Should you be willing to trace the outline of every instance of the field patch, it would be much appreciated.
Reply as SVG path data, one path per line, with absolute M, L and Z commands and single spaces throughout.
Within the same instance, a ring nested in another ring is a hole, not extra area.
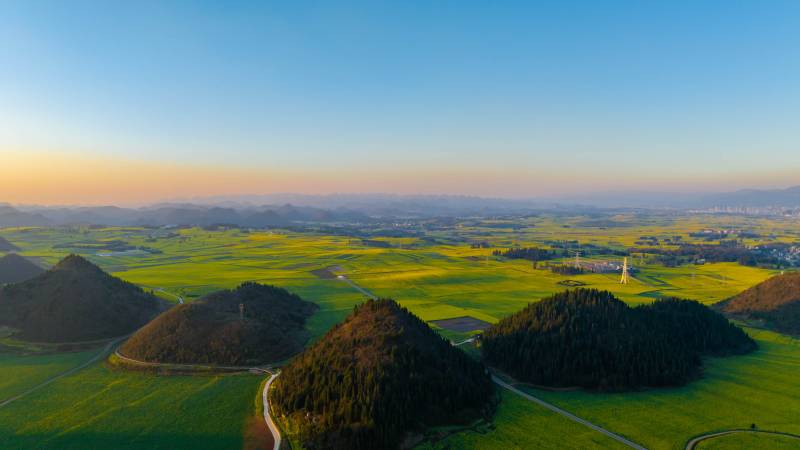
M 93 356 L 96 351 L 63 353 L 44 355 L 26 356 L 4 353 L 0 353 L 0 372 L 2 376 L 0 380 L 0 402 L 11 397 L 18 395 L 59 374 L 79 365 Z
M 491 326 L 491 324 L 482 320 L 469 316 L 463 316 L 445 319 L 429 321 L 441 328 L 452 331 L 466 333 L 464 332 L 482 331 Z
M 0 448 L 5 450 L 20 449 L 52 449 L 56 450 L 98 448 L 131 449 L 153 448 L 172 449 L 230 449 L 243 447 L 243 433 L 248 419 L 254 415 L 253 400 L 257 393 L 262 378 L 248 374 L 207 376 L 158 376 L 134 372 L 110 370 L 103 365 L 95 364 L 31 394 L 22 401 L 13 403 L 0 409 Z

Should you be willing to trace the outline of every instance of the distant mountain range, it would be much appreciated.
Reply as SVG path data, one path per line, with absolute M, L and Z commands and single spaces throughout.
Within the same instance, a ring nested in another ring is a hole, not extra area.
M 800 186 L 783 189 L 773 189 L 765 190 L 749 189 L 720 193 L 688 193 L 633 191 L 607 192 L 563 197 L 558 200 L 559 204 L 590 205 L 599 208 L 636 208 L 651 209 L 668 208 L 679 209 L 740 208 L 779 208 L 796 209 L 800 208 Z
M 123 208 L 114 206 L 82 207 L 0 206 L 0 227 L 73 225 L 78 224 L 87 224 L 117 226 L 157 226 L 180 225 L 207 226 L 224 224 L 251 227 L 280 227 L 309 222 L 313 223 L 362 222 L 372 220 L 366 214 L 356 211 L 339 208 L 335 209 L 324 209 L 312 207 L 290 205 L 257 207 L 246 205 L 231 207 L 191 204 L 159 204 L 142 208 Z
M 363 223 L 377 219 L 485 216 L 534 213 L 548 211 L 580 213 L 609 209 L 717 209 L 725 211 L 748 210 L 775 210 L 788 209 L 800 213 L 800 186 L 783 189 L 761 190 L 750 189 L 714 194 L 626 191 L 566 196 L 548 199 L 517 199 L 446 195 L 340 194 L 322 195 L 278 194 L 207 197 L 184 202 L 162 203 L 139 208 L 123 208 L 114 206 L 74 207 L 15 206 L 0 204 L 0 227 L 88 224 L 123 226 L 209 225 L 226 224 L 253 227 L 281 227 L 304 223 Z

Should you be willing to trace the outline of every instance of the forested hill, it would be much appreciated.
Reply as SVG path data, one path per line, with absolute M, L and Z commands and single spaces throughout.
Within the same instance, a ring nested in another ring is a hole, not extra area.
M 30 341 L 53 342 L 75 342 L 102 339 L 125 335 L 137 329 L 163 310 L 164 304 L 161 300 L 132 284 L 109 275 L 87 260 L 77 255 L 69 255 L 49 270 L 29 280 L 0 288 L 0 323 L 20 330 L 18 337 Z
M 15 283 L 27 280 L 36 276 L 46 271 L 26 258 L 15 253 L 10 253 L 0 257 L 0 285 L 8 283 Z
M 0 236 L 0 251 L 6 252 L 11 251 L 16 251 L 20 250 L 19 248 L 10 242 L 6 239 L 4 237 Z
M 733 316 L 764 321 L 766 325 L 784 333 L 800 335 L 800 273 L 794 272 L 775 276 L 747 290 L 727 301 L 718 304 L 718 308 L 725 313 Z
M 479 364 L 454 347 L 418 318 L 392 300 L 370 300 L 355 308 L 353 313 L 288 365 L 277 380 L 272 400 L 277 413 L 288 417 L 299 429 L 303 447 L 310 449 L 385 449 L 398 448 L 406 432 L 429 425 L 467 422 L 490 411 L 493 390 L 488 372 Z
M 216 364 L 223 365 L 256 365 L 283 360 L 301 351 L 309 336 L 305 328 L 305 320 L 319 308 L 282 288 L 248 282 L 232 290 L 219 291 L 193 302 L 177 306 L 162 314 L 131 337 L 121 349 L 122 354 L 135 359 L 153 362 Z
M 701 356 L 745 353 L 755 348 L 755 342 L 721 315 L 694 301 L 671 299 L 658 300 L 652 304 L 631 308 L 608 292 L 591 289 L 577 289 L 557 294 L 530 305 L 521 311 L 500 321 L 485 332 L 482 339 L 482 352 L 487 363 L 500 369 L 523 381 L 548 386 L 579 386 L 592 389 L 615 390 L 651 386 L 682 385 L 700 373 Z

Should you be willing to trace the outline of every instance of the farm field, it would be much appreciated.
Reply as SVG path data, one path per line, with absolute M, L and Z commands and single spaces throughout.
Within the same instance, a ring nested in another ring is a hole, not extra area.
M 307 232 L 182 229 L 170 230 L 135 228 L 3 229 L 0 234 L 21 248 L 21 254 L 51 265 L 69 253 L 79 253 L 116 276 L 139 285 L 172 302 L 191 301 L 216 290 L 233 287 L 247 280 L 278 285 L 320 305 L 320 310 L 307 322 L 313 339 L 319 338 L 365 297 L 336 276 L 320 276 L 319 268 L 346 277 L 379 297 L 392 297 L 426 321 L 466 316 L 492 323 L 547 295 L 564 290 L 564 280 L 578 281 L 588 287 L 609 290 L 631 304 L 651 302 L 660 296 L 679 296 L 712 305 L 772 276 L 777 271 L 725 263 L 666 267 L 634 255 L 635 279 L 629 284 L 620 286 L 618 273 L 563 276 L 524 261 L 493 257 L 492 251 L 517 245 L 546 247 L 553 240 L 570 240 L 621 250 L 633 245 L 640 235 L 684 236 L 709 227 L 737 226 L 750 228 L 777 241 L 794 241 L 798 235 L 798 225 L 778 220 L 709 217 L 673 218 L 616 217 L 625 226 L 580 226 L 587 218 L 536 217 L 524 220 L 518 229 L 467 223 L 449 230 L 428 232 L 429 238 L 376 238 L 390 247 L 367 245 L 359 239 Z M 260 378 L 253 376 L 159 376 L 111 370 L 98 363 L 28 396 L 25 401 L 0 409 L 0 448 L 30 448 L 48 435 L 41 448 L 84 448 L 87 442 L 99 447 L 132 448 L 241 448 L 245 424 L 251 416 Z M 799 433 L 794 417 L 800 416 L 800 391 L 795 379 L 800 369 L 800 343 L 776 334 L 750 329 L 762 348 L 750 356 L 708 360 L 704 378 L 683 388 L 623 394 L 593 394 L 582 392 L 532 392 L 548 401 L 652 449 L 678 449 L 692 436 L 721 429 L 749 427 L 754 422 L 761 428 Z M 617 443 L 505 391 L 492 428 L 457 433 L 424 448 L 528 448 L 561 446 L 609 448 Z M 30 369 L 17 357 L 0 354 L 0 367 L 22 375 Z M 112 252 L 103 248 L 115 240 L 148 250 Z M 53 370 L 77 354 L 51 355 Z M 458 341 L 474 333 L 439 330 L 446 337 Z M 20 389 L 16 374 L 12 384 L 0 382 L 0 391 Z M 608 260 L 619 257 L 593 254 L 583 261 Z M 472 248 L 469 242 L 487 241 L 491 248 Z
M 755 423 L 761 430 L 772 430 L 800 434 L 800 386 L 797 382 L 797 375 L 800 371 L 800 341 L 778 334 L 761 330 L 748 329 L 761 348 L 750 355 L 706 360 L 703 378 L 683 387 L 667 389 L 654 389 L 641 392 L 614 394 L 596 394 L 579 391 L 567 392 L 550 392 L 526 388 L 531 393 L 588 420 L 615 431 L 651 449 L 680 449 L 692 437 L 711 432 L 732 429 L 746 429 Z M 726 441 L 735 442 L 741 435 L 728 437 Z
M 14 403 L 0 409 L 0 449 L 66 449 L 111 448 L 206 449 L 241 448 L 246 421 L 254 414 L 253 398 L 257 393 L 262 378 L 251 375 L 205 376 L 158 376 L 135 372 L 114 371 L 101 364 L 96 364 L 73 375 L 64 378 Z
M 485 426 L 479 427 L 475 430 L 459 432 L 434 443 L 425 443 L 417 447 L 422 450 L 466 449 L 514 449 L 519 450 L 537 448 L 585 449 L 590 448 L 623 449 L 627 447 L 604 435 L 551 412 L 544 408 L 507 391 L 501 391 L 502 400 L 494 418 L 494 425 L 491 429 Z
M 502 229 L 460 228 L 432 243 L 411 238 L 384 238 L 391 248 L 369 247 L 347 237 L 291 232 L 260 232 L 181 230 L 165 234 L 161 230 L 125 229 L 84 230 L 78 239 L 71 231 L 35 229 L 6 231 L 3 235 L 19 243 L 25 254 L 52 264 L 71 251 L 82 253 L 98 265 L 124 279 L 154 290 L 168 300 L 176 301 L 178 295 L 188 301 L 218 289 L 232 287 L 244 281 L 257 281 L 279 285 L 320 304 L 322 309 L 311 325 L 314 335 L 320 335 L 364 297 L 345 284 L 313 275 L 312 270 L 331 267 L 379 296 L 393 297 L 426 321 L 469 315 L 491 323 L 519 309 L 531 301 L 565 289 L 560 283 L 570 278 L 594 288 L 610 290 L 629 303 L 651 302 L 655 297 L 675 295 L 713 304 L 769 277 L 774 272 L 730 263 L 695 265 L 668 268 L 645 261 L 635 279 L 629 285 L 619 285 L 617 274 L 557 275 L 545 269 L 533 269 L 527 261 L 501 259 L 491 256 L 492 249 L 470 248 L 465 240 L 481 238 L 500 248 L 513 245 L 542 245 L 552 239 L 580 239 L 581 243 L 614 246 L 621 249 L 641 234 L 670 235 L 695 231 L 709 225 L 659 225 L 598 229 L 560 228 L 549 219 L 541 219 L 530 228 L 515 232 Z M 81 242 L 102 243 L 121 239 L 131 245 L 151 248 L 161 253 L 113 254 L 99 250 L 70 247 L 70 243 Z
M 792 438 L 783 436 L 766 434 L 746 433 L 740 433 L 717 437 L 700 443 L 696 447 L 697 450 L 744 450 L 762 448 L 776 450 L 786 450 L 797 449 L 800 445 L 800 441 Z
M 0 372 L 2 376 L 0 380 L 0 402 L 25 392 L 50 378 L 77 366 L 91 358 L 98 350 L 92 350 L 83 352 L 63 353 L 25 356 L 7 353 L 0 353 Z

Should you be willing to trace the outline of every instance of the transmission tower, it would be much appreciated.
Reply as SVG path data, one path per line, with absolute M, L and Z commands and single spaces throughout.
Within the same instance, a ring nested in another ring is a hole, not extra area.
M 620 281 L 620 284 L 628 284 L 629 278 L 629 273 L 628 260 L 625 256 L 622 269 L 622 273 Z
M 581 268 L 580 255 L 581 252 L 579 251 L 575 251 L 575 260 L 574 264 L 576 269 L 580 269 Z

